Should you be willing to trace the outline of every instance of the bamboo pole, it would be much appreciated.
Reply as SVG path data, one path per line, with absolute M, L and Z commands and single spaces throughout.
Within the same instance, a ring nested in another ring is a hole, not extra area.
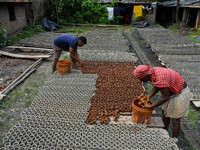
M 51 55 L 37 55 L 33 56 L 27 55 L 15 54 L 2 51 L 0 51 L 0 54 L 6 56 L 18 58 L 31 59 L 47 58 L 51 57 L 49 56 Z
M 24 50 L 29 50 L 42 51 L 40 52 L 44 51 L 51 52 L 54 50 L 50 49 L 41 48 L 31 47 L 17 46 L 8 46 L 4 48 L 18 49 L 17 48 Z

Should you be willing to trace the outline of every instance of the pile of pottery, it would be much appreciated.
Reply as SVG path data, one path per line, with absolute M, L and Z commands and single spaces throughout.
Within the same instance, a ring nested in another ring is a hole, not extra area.
M 139 107 L 143 107 L 142 108 L 146 105 L 145 104 L 151 105 L 153 103 L 149 100 L 151 99 L 146 95 L 144 94 L 146 93 L 143 93 L 136 98 L 138 101 L 138 103 L 137 103 Z
M 91 105 L 89 111 L 89 112 L 86 118 L 88 124 L 93 124 L 97 122 L 98 119 L 100 123 L 108 124 L 110 120 L 110 116 L 114 116 L 114 121 L 117 121 L 119 116 L 120 112 L 132 112 L 132 100 L 138 96 L 144 91 L 142 87 L 142 85 L 140 81 L 134 77 L 133 72 L 134 63 L 107 63 L 87 62 L 85 66 L 83 67 L 82 72 L 83 73 L 91 73 L 96 72 L 99 76 L 96 81 L 96 88 L 95 94 L 91 99 Z

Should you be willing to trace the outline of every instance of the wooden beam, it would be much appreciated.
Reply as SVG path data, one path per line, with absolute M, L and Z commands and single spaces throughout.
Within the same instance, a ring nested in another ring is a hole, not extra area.
M 30 47 L 18 46 L 8 46 L 5 48 L 16 49 L 29 50 L 41 51 L 45 51 L 49 52 L 54 51 L 52 49 L 38 48 L 34 47 Z
M 2 55 L 12 57 L 19 58 L 30 59 L 34 59 L 47 58 L 52 57 L 49 55 L 34 55 L 36 56 L 24 55 L 18 54 L 10 53 L 2 51 L 0 51 L 0 55 Z

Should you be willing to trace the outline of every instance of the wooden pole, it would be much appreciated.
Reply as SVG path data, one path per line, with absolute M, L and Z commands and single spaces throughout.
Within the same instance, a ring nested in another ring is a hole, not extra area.
M 41 51 L 41 52 L 44 51 L 50 52 L 54 50 L 50 49 L 42 48 L 31 47 L 17 46 L 8 46 L 4 48 L 17 49 L 28 50 Z
M 34 55 L 36 56 L 25 55 L 15 54 L 2 51 L 0 51 L 0 55 L 5 55 L 6 56 L 18 58 L 31 59 L 47 58 L 51 57 L 49 56 L 51 55 Z
M 18 79 L 19 80 L 24 76 L 32 69 L 36 67 L 40 62 L 41 64 L 42 58 L 41 58 L 38 60 L 32 65 L 27 69 L 18 77 L 10 84 L 0 93 L 4 94 L 8 93 L 6 92 L 9 88 L 10 90 L 10 86 L 11 88 L 17 81 L 18 83 Z
M 176 23 L 178 23 L 179 19 L 179 10 L 180 4 L 180 0 L 177 0 L 176 15 Z
M 198 9 L 197 17 L 196 17 L 195 30 L 197 31 L 198 28 L 200 23 L 200 9 Z
M 188 13 L 188 8 L 184 8 L 183 14 L 182 25 L 184 28 L 187 24 L 186 21 L 187 23 Z
M 2 97 L 5 97 L 8 92 L 9 92 L 20 83 L 25 79 L 33 72 L 35 71 L 37 66 L 42 62 L 43 58 L 38 59 L 33 65 L 32 65 L 27 69 L 18 77 L 10 84 L 2 91 L 0 93 L 0 100 L 4 98 Z M 48 53 L 49 56 L 52 52 L 49 52 L 51 53 Z

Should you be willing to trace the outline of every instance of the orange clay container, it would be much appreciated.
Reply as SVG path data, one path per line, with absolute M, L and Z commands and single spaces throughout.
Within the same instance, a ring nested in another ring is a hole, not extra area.
M 59 60 L 57 63 L 58 67 L 58 71 L 60 75 L 65 75 L 70 73 L 70 60 Z
M 133 99 L 132 105 L 133 109 L 132 114 L 132 121 L 135 123 L 148 124 L 150 123 L 153 110 L 154 109 L 149 109 L 140 107 L 138 104 L 138 102 L 141 100 L 136 99 L 134 101 Z M 151 101 L 150 103 L 152 103 Z

